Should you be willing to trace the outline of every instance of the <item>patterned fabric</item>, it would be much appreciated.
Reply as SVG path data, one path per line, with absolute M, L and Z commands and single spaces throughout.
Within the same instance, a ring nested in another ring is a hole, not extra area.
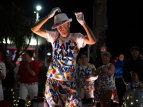
M 75 79 L 76 73 L 75 67 L 76 65 L 76 57 L 81 47 L 83 47 L 86 45 L 83 43 L 83 39 L 85 38 L 82 34 L 78 33 L 70 34 L 69 37 L 65 38 L 61 36 L 56 32 L 51 31 L 47 31 L 47 37 L 49 42 L 51 42 L 53 49 L 53 53 L 52 62 L 49 67 L 49 69 L 47 73 L 47 77 L 53 78 L 57 80 L 70 81 Z
M 50 107 L 68 107 L 72 105 L 74 106 L 72 107 L 82 107 L 82 103 L 81 99 L 78 94 L 76 87 L 76 85 L 74 81 L 73 82 L 67 81 L 61 81 L 49 78 L 48 78 L 46 83 L 45 94 L 45 98 Z
M 94 65 L 89 63 L 88 64 L 87 66 L 82 65 L 82 64 L 78 66 L 77 64 L 77 69 L 76 67 L 77 71 L 77 78 L 79 82 L 79 91 L 94 91 L 94 82 L 96 78 L 94 79 L 91 78 L 95 78 L 91 75 L 93 67 L 95 69 L 96 69 Z M 91 77 L 88 79 L 86 79 L 86 77 Z
M 110 76 L 107 76 L 106 72 L 105 72 L 102 70 L 106 67 L 109 67 L 111 63 L 108 63 L 110 64 L 100 66 L 99 69 L 98 74 L 98 78 L 96 82 L 95 80 L 95 87 L 96 101 L 99 101 L 107 91 L 108 90 L 112 90 L 113 92 L 113 93 L 112 96 L 113 94 L 112 100 L 113 98 L 113 102 L 117 102 L 118 104 L 118 99 L 117 92 L 113 78 L 114 75 Z
M 143 82 L 138 82 L 136 83 L 132 81 L 130 82 L 129 82 L 126 90 L 137 88 L 143 88 Z

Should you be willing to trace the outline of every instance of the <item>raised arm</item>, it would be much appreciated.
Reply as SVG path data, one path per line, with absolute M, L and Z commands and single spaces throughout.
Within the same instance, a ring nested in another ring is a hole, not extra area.
M 85 37 L 84 41 L 83 42 L 87 44 L 91 44 L 91 45 L 96 43 L 94 34 L 93 33 L 84 20 L 84 16 L 82 12 L 77 12 L 79 13 L 75 13 L 77 21 L 82 25 L 86 32 L 88 37 Z
M 47 21 L 55 15 L 56 11 L 61 12 L 60 8 L 59 7 L 53 8 L 49 15 L 48 15 L 39 21 L 39 22 L 35 24 L 33 28 L 30 29 L 36 34 L 40 36 L 48 39 L 46 34 L 46 30 L 41 29 L 41 28 L 46 21 Z

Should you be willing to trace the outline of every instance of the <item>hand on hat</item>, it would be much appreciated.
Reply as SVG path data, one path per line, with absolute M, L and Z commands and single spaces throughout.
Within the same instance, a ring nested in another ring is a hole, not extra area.
M 55 7 L 55 9 L 54 7 L 48 16 L 50 18 L 52 18 L 58 10 L 58 12 L 61 12 L 61 9 L 59 7 Z
M 75 15 L 78 22 L 82 25 L 85 23 L 84 18 L 84 16 L 82 12 L 75 12 Z

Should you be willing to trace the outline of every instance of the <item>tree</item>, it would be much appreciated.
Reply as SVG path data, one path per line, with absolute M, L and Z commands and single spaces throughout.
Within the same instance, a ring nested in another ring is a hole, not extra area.
M 16 3 L 12 3 L 9 5 L 4 6 L 0 5 L 0 26 L 0 36 L 1 34 L 0 42 L 0 51 L 2 52 L 4 60 L 6 60 L 7 43 L 8 38 L 9 39 L 11 43 L 16 45 L 17 53 L 16 51 L 16 56 L 14 60 L 14 62 L 16 62 L 18 58 L 28 47 L 31 40 L 32 35 L 31 28 L 34 23 L 34 20 L 27 20 L 26 17 L 26 13 L 28 13 L 27 11 L 22 8 L 22 7 L 15 4 Z M 5 41 L 6 43 L 3 42 Z

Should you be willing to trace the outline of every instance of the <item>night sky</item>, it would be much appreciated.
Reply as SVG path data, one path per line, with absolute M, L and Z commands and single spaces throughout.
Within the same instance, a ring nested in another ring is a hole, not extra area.
M 108 0 L 107 5 L 108 28 L 106 32 L 106 43 L 108 50 L 109 51 L 110 51 L 114 58 L 116 58 L 120 52 L 124 52 L 126 55 L 128 59 L 130 55 L 130 48 L 135 45 L 139 47 L 142 52 L 143 50 L 143 0 L 139 0 L 137 1 L 133 0 L 127 1 L 129 0 Z M 71 32 L 78 32 L 85 33 L 84 29 L 82 27 L 77 21 L 75 17 L 74 12 L 78 12 L 81 11 L 84 13 L 85 21 L 93 31 L 93 21 L 92 23 L 93 17 L 93 9 L 94 1 L 92 0 L 16 0 L 16 3 L 23 6 L 24 8 L 28 10 L 29 17 L 35 17 L 34 10 L 36 10 L 36 5 L 38 4 L 42 6 L 42 10 L 39 13 L 41 18 L 49 14 L 53 7 L 60 7 L 62 12 L 67 13 L 68 17 L 73 19 L 73 21 L 71 24 Z M 0 2 L 4 4 L 8 3 L 12 0 L 1 0 Z

